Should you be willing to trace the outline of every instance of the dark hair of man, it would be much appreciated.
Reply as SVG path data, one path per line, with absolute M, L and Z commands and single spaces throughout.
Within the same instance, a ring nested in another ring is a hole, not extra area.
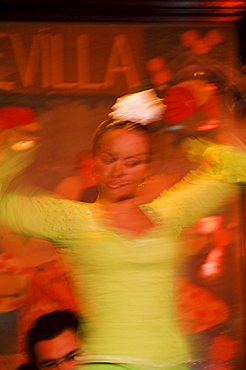
M 27 362 L 29 363 L 22 364 L 16 369 L 19 370 L 38 370 L 37 365 L 36 367 L 35 363 L 31 362 Z
M 62 333 L 66 330 L 71 330 L 77 333 L 78 331 L 79 321 L 77 316 L 73 312 L 65 310 L 61 311 L 57 310 L 43 315 L 38 318 L 33 324 L 28 333 L 27 338 L 27 353 L 29 356 L 31 361 L 36 362 L 36 359 L 34 349 L 35 344 L 43 340 L 47 340 L 52 339 Z

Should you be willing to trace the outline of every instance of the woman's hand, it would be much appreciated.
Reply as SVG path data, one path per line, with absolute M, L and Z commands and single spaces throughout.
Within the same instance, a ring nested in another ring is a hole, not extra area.
M 32 148 L 36 145 L 39 140 L 40 124 L 37 117 L 31 109 L 27 107 L 7 106 L 0 108 L 0 154 L 4 148 L 9 148 L 15 151 L 24 151 Z
M 7 146 L 11 148 L 12 150 L 17 151 L 23 151 L 28 150 L 35 147 L 39 141 L 40 124 L 37 122 L 35 122 L 28 125 L 19 126 L 11 129 L 9 131 L 8 129 L 9 133 L 7 140 Z

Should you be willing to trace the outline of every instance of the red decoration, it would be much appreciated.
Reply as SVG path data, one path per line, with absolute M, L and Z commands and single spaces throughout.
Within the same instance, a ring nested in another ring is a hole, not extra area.
M 172 87 L 166 92 L 166 96 L 164 98 L 164 104 L 166 104 L 165 118 L 168 124 L 173 125 L 180 123 L 194 114 L 194 113 L 199 112 L 203 113 L 206 127 L 198 127 L 197 130 L 209 130 L 219 126 L 218 116 L 221 108 L 221 100 L 217 92 L 217 87 L 213 84 L 201 79 L 195 79 L 193 80 L 188 80 L 180 83 Z
M 176 308 L 178 324 L 182 330 L 187 333 L 198 332 L 206 330 L 227 320 L 230 314 L 230 308 L 224 301 L 217 297 L 207 289 L 199 286 L 184 278 L 177 280 L 176 291 Z
M 181 43 L 185 46 L 191 49 L 191 52 L 196 55 L 203 55 L 208 53 L 217 45 L 223 42 L 224 37 L 220 30 L 217 29 L 213 29 L 209 31 L 203 36 L 202 37 L 201 33 L 195 30 L 189 30 L 184 32 L 181 36 Z
M 164 104 L 167 105 L 165 113 L 165 117 L 169 124 L 176 124 L 180 122 L 185 119 L 198 110 L 198 104 L 194 95 L 187 87 L 179 86 L 174 86 L 168 90 L 164 99 Z
M 4 130 L 14 127 L 24 125 L 28 125 L 37 122 L 37 118 L 31 109 L 26 107 L 6 106 L 2 108 L 0 108 L 0 127 L 3 131 Z
M 221 335 L 214 338 L 210 346 L 209 352 L 209 356 L 211 360 L 216 361 L 228 361 L 232 359 L 238 351 L 238 341 L 224 335 Z

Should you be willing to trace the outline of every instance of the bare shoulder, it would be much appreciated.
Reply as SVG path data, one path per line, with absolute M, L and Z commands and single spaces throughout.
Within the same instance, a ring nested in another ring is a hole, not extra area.
M 54 190 L 54 193 L 60 197 L 64 199 L 77 200 L 79 197 L 81 190 L 81 181 L 79 177 L 80 176 L 71 176 L 66 178 L 65 178 L 58 183 Z

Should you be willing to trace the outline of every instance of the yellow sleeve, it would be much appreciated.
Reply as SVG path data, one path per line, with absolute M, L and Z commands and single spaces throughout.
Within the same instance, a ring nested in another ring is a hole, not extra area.
M 223 145 L 209 144 L 202 143 L 194 140 L 191 147 L 192 151 L 191 155 L 200 160 L 201 164 L 199 169 L 190 173 L 170 190 L 164 193 L 159 197 L 147 206 L 151 208 L 160 218 L 162 223 L 171 228 L 174 233 L 179 234 L 185 228 L 190 226 L 203 217 L 211 215 L 220 208 L 225 205 L 236 191 L 236 184 L 244 184 L 246 181 L 246 153 L 237 149 Z
M 3 225 L 18 233 L 45 239 L 61 244 L 68 245 L 68 239 L 75 238 L 75 230 L 80 229 L 85 224 L 84 219 L 81 224 L 81 218 L 83 215 L 83 204 L 71 201 L 59 199 L 47 194 L 41 194 L 33 189 L 18 189 L 14 191 L 9 188 L 9 184 L 16 175 L 22 172 L 32 160 L 33 153 L 30 151 L 23 153 L 16 153 L 9 151 L 4 157 L 0 166 L 0 220 Z

